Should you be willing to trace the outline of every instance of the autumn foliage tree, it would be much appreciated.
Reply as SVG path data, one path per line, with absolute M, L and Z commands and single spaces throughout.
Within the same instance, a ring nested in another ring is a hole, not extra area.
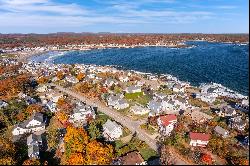
M 56 75 L 59 80 L 62 80 L 64 77 L 64 73 L 62 71 L 58 71 Z
M 202 162 L 204 162 L 206 164 L 211 165 L 212 163 L 212 157 L 210 155 L 206 154 L 202 154 L 201 157 Z
M 28 159 L 24 161 L 23 164 L 24 165 L 41 165 L 40 161 L 37 159 Z
M 68 115 L 63 111 L 58 111 L 58 113 L 57 111 L 55 115 L 61 123 L 64 124 L 68 121 Z
M 42 84 L 48 83 L 49 79 L 46 77 L 40 77 L 37 79 L 37 83 Z
M 13 143 L 9 140 L 2 137 L 0 137 L 0 163 L 4 165 L 14 165 L 16 163 L 14 155 L 15 155 L 15 147 Z
M 28 117 L 32 115 L 33 113 L 38 112 L 43 112 L 43 107 L 40 105 L 36 104 L 32 104 L 27 107 L 25 112 Z
M 89 164 L 87 165 L 96 164 L 110 164 L 113 157 L 113 147 L 110 145 L 103 145 L 102 143 L 95 141 L 97 140 L 90 141 L 86 131 L 82 128 L 76 128 L 71 125 L 67 127 L 67 132 L 64 138 L 65 144 L 65 152 L 62 158 L 61 163 L 62 164 L 76 165 L 77 164 Z
M 77 78 L 80 82 L 81 81 L 85 78 L 85 74 L 83 73 L 78 73 Z

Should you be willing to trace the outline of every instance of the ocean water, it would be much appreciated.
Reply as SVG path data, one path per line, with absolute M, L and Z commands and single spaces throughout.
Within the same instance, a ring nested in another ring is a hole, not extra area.
M 183 81 L 187 81 L 196 86 L 200 85 L 202 83 L 208 83 L 213 82 L 218 83 L 244 95 L 249 95 L 249 45 L 242 45 L 226 43 L 214 43 L 202 41 L 190 41 L 186 44 L 195 46 L 191 48 L 180 48 L 152 47 L 130 48 L 100 49 L 84 51 L 71 51 L 58 54 L 58 52 L 49 53 L 36 57 L 32 57 L 32 60 L 39 61 L 52 60 L 50 61 L 57 64 L 59 63 L 72 64 L 76 63 L 81 64 L 114 65 L 122 66 L 123 69 L 135 70 L 145 72 L 164 74 L 170 74 L 178 78 Z

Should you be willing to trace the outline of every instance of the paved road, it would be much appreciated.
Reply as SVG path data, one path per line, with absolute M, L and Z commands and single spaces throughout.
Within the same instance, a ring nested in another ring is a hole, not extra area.
M 139 139 L 143 140 L 144 141 L 153 149 L 157 152 L 158 152 L 158 149 L 156 140 L 154 139 L 143 130 L 140 128 L 140 124 L 145 123 L 142 119 L 142 121 L 134 121 L 130 119 L 130 118 L 123 115 L 122 115 L 113 109 L 108 107 L 98 99 L 89 99 L 78 93 L 62 87 L 52 83 L 49 85 L 55 86 L 58 90 L 80 100 L 81 101 L 86 103 L 87 104 L 98 108 L 98 110 L 102 112 L 116 120 L 118 122 L 127 127 L 132 133 L 136 133 Z M 189 165 L 189 164 L 180 158 L 180 157 L 177 156 L 175 157 L 176 165 Z
M 84 102 L 89 105 L 91 105 L 98 108 L 98 110 L 102 112 L 116 120 L 118 122 L 127 127 L 133 134 L 135 131 L 138 137 L 138 138 L 146 142 L 150 147 L 156 151 L 158 151 L 156 140 L 152 139 L 146 132 L 141 129 L 140 128 L 140 124 L 143 122 L 135 121 L 134 121 L 127 117 L 108 107 L 103 103 L 97 99 L 89 99 L 78 93 L 67 89 L 52 83 L 50 85 L 57 87 L 55 88 L 61 91 Z

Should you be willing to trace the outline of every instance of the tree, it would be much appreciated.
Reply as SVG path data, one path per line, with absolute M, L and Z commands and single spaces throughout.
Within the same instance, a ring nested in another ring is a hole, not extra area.
M 64 139 L 66 146 L 66 152 L 67 150 L 69 154 L 72 153 L 80 153 L 84 152 L 86 146 L 88 142 L 88 136 L 86 132 L 83 128 L 76 128 L 70 125 L 66 128 L 67 131 L 65 136 Z
M 24 161 L 23 164 L 24 165 L 41 165 L 40 161 L 37 159 L 28 159 Z
M 85 155 L 86 164 L 91 165 L 106 165 L 111 163 L 113 159 L 113 152 L 114 150 L 112 146 L 110 145 L 104 145 L 101 143 L 94 140 L 87 144 L 86 151 L 86 157 Z
M 77 78 L 80 82 L 81 81 L 85 78 L 85 74 L 80 72 L 79 74 L 78 72 Z
M 62 71 L 58 71 L 56 75 L 59 80 L 62 80 L 64 77 L 64 73 Z
M 93 140 L 97 139 L 101 137 L 101 133 L 99 129 L 98 129 L 96 125 L 98 125 L 94 122 L 92 122 L 89 124 L 88 131 L 90 138 L 90 140 Z
M 32 115 L 33 113 L 38 112 L 43 112 L 43 107 L 40 105 L 36 104 L 33 104 L 29 105 L 26 109 L 25 113 L 28 117 Z
M 69 158 L 67 162 L 68 165 L 81 165 L 85 164 L 84 158 L 82 154 L 83 153 L 72 153 Z
M 206 154 L 202 154 L 201 157 L 202 162 L 204 162 L 206 164 L 211 165 L 212 163 L 212 159 L 211 155 Z
M 43 84 L 48 83 L 49 79 L 46 77 L 41 77 L 37 79 L 37 81 L 39 84 Z
M 6 139 L 1 136 L 0 139 L 0 163 L 4 165 L 12 165 L 16 163 L 15 156 L 14 157 L 16 150 L 15 152 L 15 147 L 13 143 L 8 139 Z
M 55 114 L 59 121 L 63 124 L 65 124 L 68 120 L 68 115 L 63 111 L 57 111 L 59 112 L 55 112 L 57 113 Z

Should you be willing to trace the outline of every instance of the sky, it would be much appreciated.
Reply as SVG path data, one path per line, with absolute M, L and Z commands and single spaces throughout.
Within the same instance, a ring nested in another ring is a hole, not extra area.
M 67 32 L 101 32 L 124 33 L 249 33 L 249 0 L 73 0 L 0 0 L 0 33 L 44 33 Z

